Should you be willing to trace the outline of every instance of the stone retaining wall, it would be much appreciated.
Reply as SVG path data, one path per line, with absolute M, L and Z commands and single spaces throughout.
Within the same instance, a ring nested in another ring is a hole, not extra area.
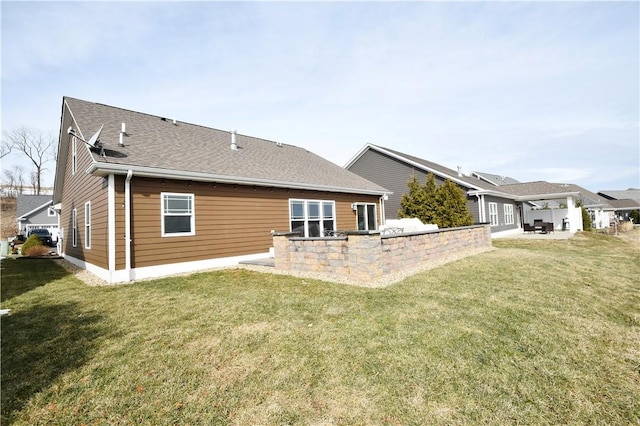
M 417 268 L 426 263 L 440 263 L 447 259 L 465 257 L 490 248 L 492 243 L 489 224 L 412 233 L 381 236 L 379 232 L 356 231 L 346 232 L 344 237 L 315 238 L 300 238 L 294 233 L 273 233 L 275 268 L 282 270 L 305 271 L 344 275 L 361 281 L 374 280 L 400 270 Z

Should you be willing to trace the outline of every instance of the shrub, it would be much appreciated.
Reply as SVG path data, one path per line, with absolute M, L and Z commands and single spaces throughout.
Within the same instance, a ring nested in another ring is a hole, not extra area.
M 29 256 L 41 256 L 46 255 L 50 252 L 50 248 L 46 246 L 42 245 L 36 245 L 38 246 L 33 246 L 27 249 L 26 251 L 26 255 Z
M 27 255 L 30 248 L 38 246 L 42 246 L 42 243 L 38 236 L 34 234 L 29 237 L 22 246 L 21 253 L 23 255 Z
M 590 231 L 592 227 L 592 224 L 591 217 L 589 213 L 584 207 L 585 206 L 581 206 L 582 215 L 583 229 L 585 231 Z

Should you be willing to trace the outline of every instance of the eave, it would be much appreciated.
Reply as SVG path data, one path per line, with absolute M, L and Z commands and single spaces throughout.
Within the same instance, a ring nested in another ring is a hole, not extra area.
M 322 191 L 344 193 L 353 193 L 365 195 L 370 195 L 383 196 L 392 192 L 365 189 L 342 187 L 294 182 L 281 181 L 266 179 L 247 178 L 235 176 L 222 175 L 211 173 L 195 172 L 160 168 L 141 166 L 135 166 L 123 164 L 116 164 L 97 162 L 93 162 L 86 170 L 87 173 L 98 176 L 106 176 L 111 174 L 118 175 L 126 175 L 129 170 L 133 171 L 133 175 L 138 177 L 159 178 L 182 180 L 189 180 L 203 182 L 210 182 L 254 186 L 297 189 L 317 191 Z

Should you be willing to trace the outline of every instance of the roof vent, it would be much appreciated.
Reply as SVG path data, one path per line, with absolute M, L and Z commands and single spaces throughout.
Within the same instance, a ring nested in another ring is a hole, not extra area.
M 121 131 L 119 135 L 119 141 L 118 145 L 121 147 L 123 147 L 125 146 L 124 141 L 124 136 L 127 136 L 126 129 L 126 123 L 123 122 L 121 125 Z
M 463 175 L 462 176 L 461 166 L 457 166 L 458 173 L 458 177 L 462 177 Z
M 234 129 L 232 130 L 231 131 L 231 149 L 235 151 L 238 150 L 236 139 L 236 130 Z

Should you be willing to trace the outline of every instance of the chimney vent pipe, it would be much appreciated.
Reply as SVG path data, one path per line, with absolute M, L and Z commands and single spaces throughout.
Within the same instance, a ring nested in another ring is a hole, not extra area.
M 238 149 L 236 139 L 236 130 L 234 129 L 232 130 L 231 131 L 231 149 L 235 151 Z

